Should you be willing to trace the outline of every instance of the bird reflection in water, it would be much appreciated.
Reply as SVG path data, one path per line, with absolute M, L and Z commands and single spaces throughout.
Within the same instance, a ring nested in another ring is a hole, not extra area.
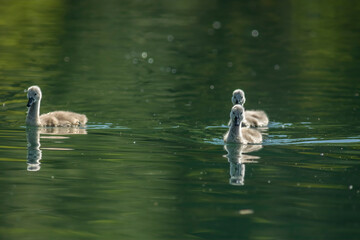
M 27 149 L 28 147 L 27 156 L 27 171 L 39 171 L 41 167 L 40 166 L 40 161 L 42 158 L 42 150 L 74 150 L 69 148 L 44 148 L 40 149 L 41 144 L 40 143 L 40 138 L 53 139 L 59 140 L 60 139 L 65 139 L 70 138 L 62 135 L 81 134 L 87 134 L 87 130 L 83 128 L 71 127 L 66 128 L 66 127 L 59 128 L 55 127 L 26 127 L 27 141 Z M 46 136 L 40 136 L 44 134 Z
M 240 186 L 244 185 L 245 171 L 245 163 L 255 163 L 258 161 L 255 161 L 261 157 L 244 154 L 244 153 L 248 153 L 257 151 L 261 149 L 263 145 L 254 145 L 232 144 L 226 144 L 228 145 L 224 145 L 224 149 L 227 151 L 227 155 L 224 155 L 228 160 L 230 164 L 230 177 L 229 182 L 231 185 L 235 185 Z

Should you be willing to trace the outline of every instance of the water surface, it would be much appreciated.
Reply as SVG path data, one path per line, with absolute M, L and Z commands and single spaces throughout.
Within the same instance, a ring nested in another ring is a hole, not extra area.
M 360 31 L 358 23 L 360 6 L 357 2 L 271 1 L 240 2 L 236 1 L 121 1 L 107 1 L 101 4 L 96 1 L 55 1 L 36 1 L 2 2 L 0 26 L 0 197 L 0 238 L 5 239 L 307 239 L 357 239 L 359 235 L 360 159 L 360 113 L 359 50 Z M 263 129 L 264 143 L 258 146 L 223 145 L 222 136 L 226 132 L 231 104 L 231 93 L 236 87 L 246 91 L 246 108 L 266 110 L 271 121 L 267 129 Z M 25 127 L 26 97 L 25 89 L 34 84 L 41 86 L 43 93 L 41 111 L 70 110 L 86 114 L 90 121 L 85 129 L 30 129 Z

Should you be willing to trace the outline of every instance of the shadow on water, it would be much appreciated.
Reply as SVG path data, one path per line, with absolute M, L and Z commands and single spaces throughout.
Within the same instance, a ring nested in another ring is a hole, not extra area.
M 261 149 L 262 149 L 262 145 L 252 145 L 230 144 L 226 144 L 228 145 L 224 145 L 224 149 L 227 151 L 227 155 L 224 155 L 225 158 L 227 158 L 230 164 L 230 176 L 229 183 L 232 185 L 241 186 L 245 184 L 245 163 L 255 163 L 258 161 L 254 161 L 261 158 L 257 156 L 248 155 L 243 153 L 248 153 L 257 151 Z
M 41 167 L 40 166 L 40 162 L 42 158 L 42 149 L 58 151 L 68 151 L 74 149 L 68 148 L 41 148 L 40 138 L 52 139 L 57 140 L 70 138 L 63 135 L 80 134 L 87 134 L 87 130 L 83 128 L 78 128 L 74 127 L 64 128 L 50 127 L 46 128 L 28 127 L 26 128 L 27 144 L 27 171 L 39 171 Z M 40 136 L 44 134 L 46 136 Z

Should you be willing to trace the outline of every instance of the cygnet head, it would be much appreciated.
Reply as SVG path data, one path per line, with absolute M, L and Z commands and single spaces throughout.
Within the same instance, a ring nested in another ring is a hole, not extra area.
M 245 95 L 243 90 L 239 89 L 237 89 L 233 91 L 232 100 L 231 98 L 233 105 L 238 104 L 244 105 L 242 104 L 244 104 L 246 99 L 245 100 Z
M 40 88 L 37 86 L 32 86 L 28 88 L 27 93 L 28 100 L 27 107 L 32 107 L 30 106 L 36 102 L 41 100 L 42 94 Z
M 230 113 L 231 124 L 235 126 L 240 126 L 242 121 L 243 121 L 244 117 L 244 108 L 239 104 L 237 104 L 233 106 Z

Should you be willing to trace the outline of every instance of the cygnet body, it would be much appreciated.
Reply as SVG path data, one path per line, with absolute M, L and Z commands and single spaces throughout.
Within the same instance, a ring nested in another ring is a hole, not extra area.
M 230 124 L 228 132 L 226 133 L 224 137 L 224 141 L 227 143 L 233 143 L 252 144 L 261 143 L 262 141 L 262 134 L 258 131 L 254 129 L 245 128 L 241 128 L 242 122 L 244 119 L 244 108 L 239 104 L 237 104 L 232 107 L 230 114 Z
M 39 126 L 60 127 L 64 127 L 85 125 L 87 121 L 87 117 L 85 115 L 67 111 L 55 111 L 40 115 L 40 106 L 42 95 L 41 89 L 37 86 L 32 86 L 28 88 L 27 93 L 28 101 L 27 105 L 28 109 L 26 121 L 26 124 L 30 126 Z
M 246 110 L 245 113 L 245 118 L 243 122 L 243 125 L 249 127 L 258 127 L 267 126 L 269 122 L 269 120 L 265 112 L 261 110 Z M 246 100 L 244 91 L 240 89 L 237 89 L 233 91 L 232 100 L 233 105 L 238 104 L 242 105 L 243 106 Z

